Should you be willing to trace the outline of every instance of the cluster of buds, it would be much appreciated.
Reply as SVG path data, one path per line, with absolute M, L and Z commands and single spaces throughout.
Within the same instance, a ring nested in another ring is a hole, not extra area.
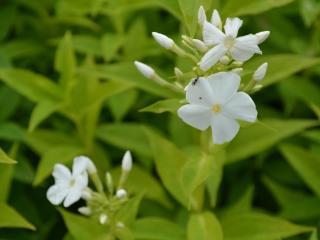
M 113 228 L 123 228 L 124 224 L 116 220 L 116 215 L 119 210 L 129 199 L 128 194 L 124 187 L 125 183 L 132 168 L 132 157 L 130 151 L 127 151 L 124 155 L 122 161 L 122 169 L 120 178 L 117 186 L 115 186 L 112 176 L 108 171 L 105 175 L 105 185 L 101 180 L 97 172 L 96 166 L 94 164 L 88 157 L 82 156 L 76 157 L 73 162 L 72 172 L 65 166 L 61 164 L 56 164 L 52 174 L 56 183 L 47 190 L 47 198 L 52 204 L 57 205 L 63 203 L 64 207 L 68 207 L 81 199 L 85 200 L 87 206 L 80 207 L 78 210 L 81 214 L 89 217 L 96 218 L 99 223 L 103 225 L 107 225 Z M 89 187 L 89 178 L 95 187 L 95 190 Z
M 220 144 L 230 141 L 237 133 L 239 129 L 239 125 L 236 120 L 241 120 L 250 122 L 254 122 L 257 116 L 257 112 L 254 103 L 248 94 L 260 90 L 262 86 L 258 83 L 264 79 L 268 68 L 268 63 L 263 63 L 253 74 L 251 80 L 245 83 L 241 82 L 241 78 L 245 62 L 252 58 L 255 54 L 263 54 L 258 45 L 265 41 L 270 35 L 270 31 L 265 31 L 254 34 L 250 34 L 238 37 L 239 30 L 244 22 L 238 18 L 227 18 L 224 25 L 217 10 L 213 10 L 210 21 L 207 17 L 205 10 L 201 5 L 198 14 L 199 33 L 197 39 L 182 34 L 181 47 L 172 39 L 160 33 L 153 32 L 152 36 L 159 45 L 181 57 L 190 59 L 194 64 L 193 68 L 185 73 L 175 66 L 174 71 L 176 78 L 173 83 L 167 81 L 158 75 L 154 69 L 143 63 L 136 61 L 135 65 L 139 72 L 146 77 L 160 84 L 173 90 L 186 93 L 186 100 L 191 104 L 183 106 L 178 110 L 178 114 L 181 119 L 188 124 L 200 130 L 204 131 L 210 126 L 212 127 L 213 143 Z M 198 107 L 202 104 L 202 108 Z

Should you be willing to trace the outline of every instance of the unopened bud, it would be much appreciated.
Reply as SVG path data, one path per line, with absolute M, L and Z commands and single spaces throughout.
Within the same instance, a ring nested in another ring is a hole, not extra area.
M 235 67 L 242 67 L 243 66 L 243 62 L 237 61 L 235 61 L 231 64 Z
M 100 224 L 104 225 L 105 224 L 106 224 L 108 220 L 108 216 L 106 214 L 102 214 L 99 216 L 99 220 Z
M 184 75 L 182 71 L 177 67 L 175 67 L 174 70 L 175 76 L 176 74 L 177 79 L 179 79 L 183 78 L 183 74 Z
M 256 81 L 260 81 L 263 80 L 266 74 L 268 66 L 268 63 L 265 63 L 263 64 L 257 69 L 253 75 L 253 79 Z
M 254 35 L 257 37 L 258 44 L 260 44 L 264 42 L 269 36 L 270 35 L 270 31 L 262 31 L 264 32 L 260 32 Z
M 230 63 L 231 59 L 227 56 L 222 56 L 224 57 L 221 57 L 219 61 L 223 64 L 226 65 L 228 65 Z
M 200 41 L 202 40 L 196 39 L 192 39 L 192 42 L 193 44 L 197 49 L 198 50 L 201 52 L 206 52 L 208 49 L 204 42 Z
M 158 43 L 160 45 L 164 48 L 167 49 L 171 49 L 175 44 L 173 40 L 165 35 L 160 33 L 154 32 L 152 32 L 152 34 L 154 38 Z
M 207 19 L 204 7 L 202 6 L 201 5 L 198 11 L 198 22 L 201 27 L 203 24 Z
M 81 198 L 85 200 L 90 200 L 92 196 L 91 190 L 88 188 L 82 191 L 82 193 Z
M 155 71 L 149 66 L 145 64 L 138 61 L 135 61 L 134 63 L 139 72 L 144 76 L 149 79 L 153 78 L 154 75 L 155 77 Z
M 127 172 L 131 171 L 132 167 L 132 158 L 131 153 L 130 151 L 126 151 L 126 152 L 123 157 L 122 162 L 122 170 L 126 172 Z
M 79 213 L 80 213 L 85 216 L 90 216 L 92 213 L 91 209 L 88 207 L 81 207 L 78 209 Z
M 222 27 L 222 23 L 221 18 L 219 13 L 216 9 L 214 10 L 213 11 L 211 19 L 211 23 L 217 27 L 217 28 L 221 29 Z
M 127 195 L 127 194 L 126 190 L 122 189 L 119 189 L 118 191 L 117 189 L 116 196 L 118 199 L 124 199 Z
M 119 221 L 116 225 L 117 228 L 124 228 L 125 227 L 124 223 L 120 222 Z
M 241 75 L 242 71 L 243 73 L 243 68 L 236 68 L 231 71 L 237 74 L 240 75 Z

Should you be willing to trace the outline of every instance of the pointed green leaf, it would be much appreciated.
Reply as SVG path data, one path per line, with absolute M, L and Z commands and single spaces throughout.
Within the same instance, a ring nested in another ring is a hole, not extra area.
M 205 213 L 193 214 L 192 214 L 189 220 L 187 230 L 188 240 L 210 240 L 214 239 L 217 240 L 222 240 L 224 239 L 222 230 L 221 225 L 216 217 L 213 213 L 209 212 L 203 212 Z
M 313 231 L 313 228 L 296 225 L 289 222 L 280 218 L 269 216 L 265 214 L 259 213 L 243 213 L 245 214 L 232 215 L 222 219 L 222 224 L 224 235 L 224 240 L 271 240 L 287 238 L 296 235 Z
M 36 230 L 36 228 L 23 217 L 18 213 L 17 214 L 16 210 L 6 204 L 0 203 L 0 228 L 24 228 L 32 230 Z
M 12 159 L 0 148 L 0 163 L 11 164 L 13 164 L 18 163 L 16 161 Z
M 201 4 L 201 0 L 178 0 L 179 4 L 183 17 L 183 22 L 186 26 L 191 37 L 193 37 L 195 34 L 198 22 L 198 10 Z
M 281 145 L 280 149 L 282 153 L 285 157 L 289 163 L 296 171 L 310 188 L 320 197 L 320 156 L 298 146 L 292 145 Z
M 177 110 L 181 105 L 181 99 L 168 99 L 166 100 L 161 100 L 155 103 L 140 110 L 138 111 L 143 112 L 150 112 L 157 113 L 170 112 L 175 113 Z
M 298 133 L 302 131 L 307 128 L 314 126 L 318 124 L 316 121 L 308 120 L 284 120 L 268 119 L 261 121 L 264 123 L 262 124 L 258 122 L 252 126 L 245 128 L 241 129 L 237 137 L 228 145 L 227 150 L 227 162 L 229 163 L 237 161 L 242 160 L 249 157 L 259 153 L 273 146 L 282 140 Z

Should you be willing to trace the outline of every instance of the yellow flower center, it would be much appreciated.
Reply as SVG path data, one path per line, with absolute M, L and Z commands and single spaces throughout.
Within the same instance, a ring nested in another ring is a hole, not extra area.
M 215 104 L 214 106 L 213 104 L 212 111 L 215 113 L 219 113 L 221 110 L 221 105 L 217 104 Z
M 71 179 L 69 183 L 69 187 L 73 187 L 74 186 L 76 181 L 74 180 L 76 179 Z
M 228 49 L 232 48 L 233 47 L 235 43 L 235 39 L 231 36 L 227 36 L 224 41 L 224 46 Z

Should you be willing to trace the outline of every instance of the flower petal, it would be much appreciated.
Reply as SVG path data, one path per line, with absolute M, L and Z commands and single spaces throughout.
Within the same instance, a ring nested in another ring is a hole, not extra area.
M 46 196 L 47 194 L 47 199 L 54 205 L 59 205 L 61 203 L 68 193 L 68 188 L 63 186 L 56 185 L 52 185 L 48 190 Z
M 80 156 L 75 158 L 74 157 L 72 169 L 72 174 L 74 177 L 79 175 L 86 171 L 87 169 L 88 164 L 88 160 L 87 158 L 83 156 Z
M 226 21 L 224 28 L 225 29 L 225 33 L 228 37 L 229 36 L 236 38 L 238 34 L 238 32 L 243 23 L 243 21 L 241 19 L 237 18 L 227 18 Z
M 203 131 L 204 130 L 206 130 L 209 126 L 211 121 L 212 111 L 211 113 L 211 108 L 198 105 L 188 104 L 189 105 L 185 105 L 178 109 L 178 116 L 186 123 L 192 126 L 193 127 Z
M 201 70 L 206 71 L 208 70 L 220 60 L 222 56 L 223 56 L 226 54 L 227 50 L 223 44 L 219 44 L 208 51 L 202 58 L 199 64 L 201 69 Z
M 71 188 L 70 188 L 68 193 L 64 201 L 63 206 L 67 208 L 68 207 L 79 200 L 80 200 L 80 199 L 82 195 L 82 190 L 84 190 L 78 187 L 73 187 Z
M 205 44 L 209 46 L 211 46 L 222 43 L 223 39 L 225 38 L 225 34 L 219 29 L 214 25 L 206 21 L 205 20 L 203 27 L 203 39 Z
M 208 81 L 205 79 L 201 77 L 200 77 L 191 81 L 188 85 L 186 89 L 186 98 L 189 103 L 194 104 L 206 106 L 212 106 L 213 102 L 213 93 L 210 86 Z
M 222 144 L 230 141 L 235 137 L 238 132 L 240 127 L 239 123 L 235 120 L 227 117 L 221 114 L 215 114 L 212 118 L 211 126 L 212 128 L 213 143 L 216 144 Z
M 69 169 L 65 166 L 61 164 L 55 164 L 54 169 L 52 175 L 54 177 L 56 185 L 57 184 L 61 184 L 66 183 L 70 180 L 71 176 L 71 173 Z
M 88 176 L 87 172 L 83 172 L 82 174 L 77 176 L 75 179 L 75 185 L 80 188 L 83 189 L 85 189 L 88 185 Z
M 230 99 L 230 101 L 224 106 L 223 110 L 223 114 L 235 119 L 238 119 L 243 120 L 249 122 L 255 122 L 257 117 L 257 112 L 255 104 L 249 95 L 243 92 L 239 92 Z
M 257 37 L 254 35 L 250 34 L 242 37 L 237 38 L 234 45 L 230 50 L 230 52 L 233 58 L 234 59 L 238 61 L 246 61 L 250 59 L 255 53 L 258 54 L 262 54 L 262 53 L 257 43 Z
M 213 74 L 208 77 L 207 80 L 209 82 L 212 92 L 213 92 L 214 104 L 223 104 L 229 101 L 229 100 L 237 91 L 239 87 L 241 79 L 239 75 L 233 72 L 221 72 L 219 73 Z

